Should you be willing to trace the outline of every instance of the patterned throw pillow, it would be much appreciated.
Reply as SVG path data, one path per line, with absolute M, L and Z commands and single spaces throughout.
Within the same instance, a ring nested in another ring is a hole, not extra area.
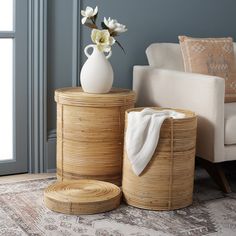
M 194 38 L 183 36 L 179 36 L 179 40 L 182 52 L 185 70 L 187 72 L 199 73 L 221 77 L 225 79 L 225 102 L 236 102 L 236 66 L 234 54 L 233 42 L 232 38 Z

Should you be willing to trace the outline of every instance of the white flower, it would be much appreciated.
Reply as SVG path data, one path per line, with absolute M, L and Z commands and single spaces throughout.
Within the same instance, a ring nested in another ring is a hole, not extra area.
M 91 33 L 91 38 L 92 40 L 97 46 L 100 51 L 109 52 L 111 50 L 111 46 L 115 43 L 115 39 L 114 38 L 110 36 L 110 34 L 108 30 L 103 30 L 93 29 Z
M 104 24 L 111 30 L 118 33 L 122 33 L 127 31 L 127 30 L 126 26 L 117 22 L 117 20 L 113 19 L 110 18 L 110 16 L 107 20 L 106 17 L 104 17 Z
M 110 18 L 110 16 L 107 20 L 106 17 L 104 17 L 104 22 L 107 27 L 112 30 L 114 30 L 116 28 L 117 20 L 113 19 Z
M 81 14 L 83 17 L 81 21 L 84 25 L 87 20 L 88 19 L 89 19 L 95 16 L 95 14 L 96 16 L 98 12 L 98 8 L 96 5 L 95 9 L 92 8 L 88 6 L 87 5 L 86 10 L 81 10 Z
M 117 24 L 117 28 L 116 26 L 115 32 L 120 33 L 126 32 L 128 30 L 125 25 L 118 23 Z

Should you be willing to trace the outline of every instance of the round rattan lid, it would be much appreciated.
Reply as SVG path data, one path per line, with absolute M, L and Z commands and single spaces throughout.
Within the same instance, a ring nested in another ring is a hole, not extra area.
M 80 106 L 105 107 L 122 106 L 125 102 L 125 104 L 130 103 L 134 103 L 134 102 L 136 98 L 135 92 L 127 89 L 117 88 L 112 88 L 110 92 L 109 93 L 101 94 L 92 94 L 83 92 L 82 88 L 80 87 L 67 87 L 69 88 L 65 88 L 57 89 L 55 92 L 55 101 L 60 104 L 69 105 Z
M 49 186 L 44 192 L 44 203 L 50 210 L 62 213 L 69 214 L 94 214 L 109 211 L 117 208 L 120 204 L 121 195 L 121 191 L 119 187 L 113 184 L 106 182 L 94 180 L 75 180 L 71 181 L 58 182 Z

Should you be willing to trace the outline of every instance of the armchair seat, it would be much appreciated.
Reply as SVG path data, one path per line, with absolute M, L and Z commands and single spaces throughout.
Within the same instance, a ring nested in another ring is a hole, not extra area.
M 226 104 L 225 105 L 225 140 L 225 145 L 235 145 L 236 143 L 236 103 L 228 103 Z

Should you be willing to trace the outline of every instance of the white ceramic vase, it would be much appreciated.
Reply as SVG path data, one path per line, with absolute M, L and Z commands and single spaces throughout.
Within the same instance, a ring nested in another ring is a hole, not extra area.
M 88 58 L 84 65 L 83 66 L 80 74 L 80 78 L 81 86 L 84 92 L 91 93 L 108 93 L 112 87 L 114 74 L 113 71 L 112 67 L 108 59 L 109 58 L 110 58 L 112 54 L 111 50 L 107 56 L 104 55 L 104 53 L 99 51 L 96 45 L 91 44 L 91 45 L 86 46 L 84 50 L 85 54 Z M 93 51 L 91 55 L 87 52 L 89 48 L 93 48 Z

